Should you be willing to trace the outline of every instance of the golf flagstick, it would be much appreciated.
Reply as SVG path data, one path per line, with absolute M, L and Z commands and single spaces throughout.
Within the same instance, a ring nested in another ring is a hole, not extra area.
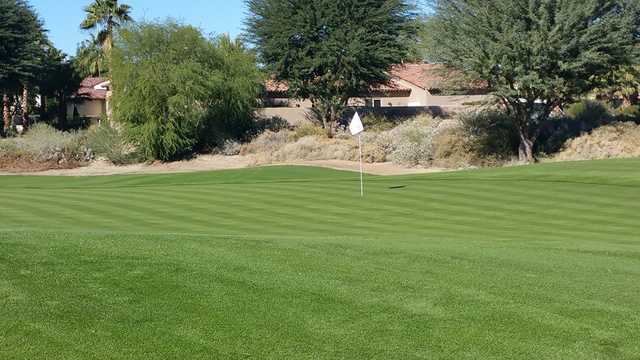
M 349 130 L 353 136 L 358 136 L 359 149 L 360 171 L 360 189 L 361 197 L 364 197 L 363 161 L 362 148 L 362 140 L 361 138 L 364 131 L 364 127 L 358 113 L 357 114 L 357 110 L 349 126 Z
M 362 141 L 361 139 L 362 135 L 358 133 L 359 150 L 360 170 L 360 183 L 361 197 L 364 197 L 364 191 L 363 172 L 363 165 L 362 146 Z

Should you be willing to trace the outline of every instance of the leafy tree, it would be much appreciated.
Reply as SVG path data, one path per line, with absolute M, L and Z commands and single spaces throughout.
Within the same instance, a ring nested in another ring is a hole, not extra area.
M 622 105 L 625 106 L 637 105 L 640 86 L 640 66 L 636 65 L 634 66 L 625 66 L 614 69 L 602 76 L 598 77 L 598 84 L 594 91 L 597 96 L 611 103 L 615 103 L 617 99 L 622 99 Z
M 57 119 L 57 126 L 61 129 L 66 129 L 67 111 L 67 104 L 69 99 L 78 89 L 81 81 L 81 77 L 77 70 L 73 60 L 69 60 L 64 53 L 52 46 L 45 49 L 45 55 L 41 75 L 36 82 L 41 98 L 40 112 L 42 121 Z
M 598 86 L 593 92 L 599 97 L 614 103 L 621 100 L 624 107 L 634 105 L 638 105 L 638 97 L 640 89 L 640 55 L 632 56 L 633 65 L 626 64 L 611 69 L 605 74 L 596 78 Z M 635 40 L 635 46 L 636 54 L 640 54 L 640 1 L 634 0 L 626 0 L 626 10 L 630 16 L 632 23 L 632 35 Z
M 26 100 L 29 94 L 28 87 L 37 77 L 42 64 L 43 48 L 47 42 L 41 22 L 34 11 L 25 0 L 0 0 L 0 91 L 3 95 L 3 115 L 4 131 L 10 126 L 10 100 L 20 94 L 23 98 L 23 116 L 27 116 Z
M 311 99 L 329 135 L 333 135 L 333 127 L 350 98 L 366 93 L 372 86 L 388 82 L 390 67 L 412 57 L 417 33 L 414 8 L 406 0 L 315 0 L 246 0 L 250 15 L 247 22 L 248 38 L 258 50 L 261 60 L 278 80 L 288 82 L 293 97 Z
M 97 41 L 108 54 L 112 46 L 114 33 L 116 29 L 128 22 L 133 21 L 130 15 L 131 9 L 130 5 L 123 4 L 119 4 L 117 0 L 95 0 L 84 9 L 86 16 L 80 26 L 85 30 L 92 30 L 99 29 L 96 37 Z
M 251 119 L 255 110 L 263 78 L 256 65 L 255 56 L 239 43 L 226 38 L 206 39 L 198 29 L 172 22 L 136 24 L 120 31 L 113 52 L 112 82 L 114 119 L 125 126 L 127 132 L 147 159 L 172 160 L 211 145 L 220 137 L 227 135 L 243 136 L 242 130 Z
M 432 0 L 431 4 L 434 12 L 429 25 L 429 57 L 462 71 L 473 78 L 487 81 L 493 93 L 510 114 L 520 138 L 520 160 L 530 162 L 534 160 L 534 145 L 540 132 L 540 124 L 546 121 L 554 109 L 574 101 L 597 86 L 597 77 L 606 74 L 610 69 L 630 64 L 633 51 L 633 13 L 629 7 L 632 1 L 616 0 L 529 0 Z
M 109 71 L 108 62 L 104 52 L 96 37 L 92 33 L 91 39 L 83 41 L 78 48 L 75 59 L 75 64 L 78 71 L 83 77 L 93 76 L 95 77 L 99 77 L 107 75 Z

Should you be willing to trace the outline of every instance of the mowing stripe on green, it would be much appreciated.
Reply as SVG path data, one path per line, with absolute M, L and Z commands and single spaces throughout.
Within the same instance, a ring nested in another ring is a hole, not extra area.
M 609 160 L 391 177 L 365 176 L 367 197 L 359 198 L 359 174 L 307 167 L 271 167 L 204 173 L 94 177 L 0 176 L 0 359 L 573 359 L 640 359 L 640 160 Z

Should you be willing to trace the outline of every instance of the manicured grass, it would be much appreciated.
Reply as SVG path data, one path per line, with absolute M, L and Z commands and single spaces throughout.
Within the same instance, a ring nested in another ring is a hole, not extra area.
M 80 178 L 0 177 L 0 359 L 563 359 L 640 359 L 640 160 L 622 160 L 555 164 L 419 176 L 367 177 L 367 198 L 359 199 L 357 174 L 314 168 L 282 167 L 195 174 Z

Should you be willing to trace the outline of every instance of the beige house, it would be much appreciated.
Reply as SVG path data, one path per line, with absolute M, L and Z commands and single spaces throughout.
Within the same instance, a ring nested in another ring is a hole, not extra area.
M 349 106 L 360 107 L 387 112 L 402 113 L 403 110 L 410 114 L 422 111 L 436 113 L 451 113 L 463 110 L 487 100 L 486 87 L 479 84 L 457 86 L 455 73 L 447 72 L 442 65 L 421 63 L 400 65 L 394 66 L 390 74 L 392 78 L 388 84 L 373 88 L 369 93 L 362 97 L 350 99 Z M 284 82 L 268 81 L 266 85 L 265 106 L 259 112 L 261 116 L 268 117 L 278 116 L 287 120 L 294 125 L 307 120 L 311 115 L 311 102 L 307 100 L 292 99 L 288 97 L 288 87 Z
M 395 114 L 427 112 L 442 114 L 458 112 L 487 100 L 486 87 L 481 84 L 456 85 L 456 74 L 445 71 L 443 65 L 420 63 L 398 65 L 393 67 L 390 73 L 391 79 L 388 84 L 372 88 L 369 93 L 361 97 L 349 99 L 349 106 Z M 308 100 L 290 98 L 288 84 L 271 80 L 265 84 L 266 92 L 263 98 L 264 107 L 258 110 L 258 114 L 263 117 L 281 117 L 294 125 L 307 121 L 312 115 L 312 103 Z M 110 112 L 109 100 L 111 95 L 110 82 L 107 78 L 90 77 L 83 80 L 73 102 L 68 105 L 68 116 L 73 117 L 76 112 L 78 116 L 93 119 L 99 119 Z
M 88 77 L 81 82 L 80 87 L 73 99 L 67 106 L 67 114 L 70 119 L 75 115 L 86 118 L 97 120 L 110 112 L 109 99 L 111 94 L 110 89 L 110 82 L 107 78 L 95 77 Z

